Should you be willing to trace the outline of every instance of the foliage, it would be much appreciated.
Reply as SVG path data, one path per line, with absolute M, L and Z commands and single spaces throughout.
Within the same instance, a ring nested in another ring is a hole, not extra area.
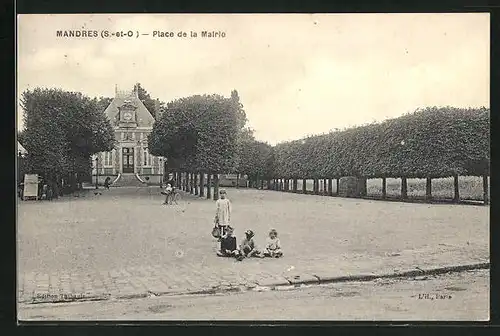
M 113 99 L 108 97 L 104 97 L 100 96 L 102 97 L 96 98 L 96 102 L 98 106 L 98 110 L 102 112 L 104 112 L 111 103 Z
M 148 145 L 153 155 L 168 157 L 169 167 L 192 171 L 219 172 L 226 172 L 235 171 L 238 143 L 241 122 L 241 115 L 233 100 L 217 95 L 196 95 L 179 99 L 167 104 L 167 107 L 153 126 L 152 132 L 148 139 Z
M 240 98 L 238 93 L 237 90 L 232 90 L 230 100 L 233 105 L 238 121 L 238 128 L 239 130 L 243 129 L 247 121 L 246 114 L 240 101 Z M 253 131 L 247 128 L 246 131 L 246 135 L 248 135 L 253 132 Z
M 147 91 L 142 87 L 140 83 L 136 83 L 138 84 L 135 84 L 134 89 L 135 91 L 137 88 L 139 98 L 143 103 L 145 106 L 155 119 L 157 119 L 160 114 L 160 112 L 164 107 L 164 103 L 162 102 L 158 99 L 153 99 Z
M 268 163 L 271 158 L 272 147 L 268 144 L 254 139 L 246 139 L 240 143 L 239 152 L 239 163 L 237 168 L 237 172 L 243 174 L 247 174 L 250 178 L 265 177 L 269 174 Z
M 21 135 L 24 147 L 28 151 L 27 160 L 31 171 L 39 173 L 67 174 L 71 172 L 85 171 L 90 168 L 90 155 L 102 151 L 110 151 L 114 145 L 114 133 L 111 125 L 99 107 L 97 99 L 91 99 L 79 93 L 68 92 L 57 89 L 43 89 L 37 88 L 32 91 L 28 90 L 23 92 L 21 104 L 25 112 L 24 117 L 25 128 Z
M 439 108 L 431 107 L 387 121 L 310 137 L 300 140 L 275 145 L 275 165 L 274 176 L 286 178 L 311 178 L 338 177 L 351 175 L 366 177 L 444 177 L 456 174 L 469 175 L 479 175 L 489 172 L 490 155 L 489 150 L 489 109 L 464 109 L 448 107 Z

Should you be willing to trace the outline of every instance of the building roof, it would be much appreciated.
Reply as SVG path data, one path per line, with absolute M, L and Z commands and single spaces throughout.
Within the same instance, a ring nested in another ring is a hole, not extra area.
M 153 116 L 148 110 L 141 100 L 139 99 L 137 91 L 134 90 L 130 91 L 120 91 L 116 90 L 115 98 L 106 109 L 105 114 L 114 126 L 119 114 L 118 106 L 119 107 L 125 104 L 131 104 L 136 107 L 137 125 L 139 127 L 152 127 L 154 120 Z

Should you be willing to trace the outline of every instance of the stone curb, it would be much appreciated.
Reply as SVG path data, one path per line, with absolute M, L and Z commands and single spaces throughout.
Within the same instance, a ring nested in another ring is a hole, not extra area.
M 490 262 L 484 263 L 480 263 L 433 268 L 424 270 L 420 269 L 400 272 L 396 272 L 392 274 L 383 274 L 357 275 L 334 277 L 324 277 L 322 278 L 316 275 L 312 275 L 317 279 L 310 279 L 302 281 L 298 280 L 293 281 L 286 279 L 287 281 L 276 282 L 272 283 L 266 283 L 266 287 L 276 287 L 296 285 L 302 284 L 307 285 L 318 284 L 363 281 L 371 281 L 377 279 L 400 278 L 404 278 L 416 276 L 433 275 L 438 275 L 453 272 L 457 272 L 482 269 L 490 269 Z
M 314 285 L 330 283 L 351 282 L 372 281 L 377 279 L 400 278 L 406 278 L 415 276 L 434 275 L 438 275 L 453 272 L 459 272 L 471 270 L 486 269 L 490 269 L 490 262 L 483 263 L 449 266 L 436 268 L 432 268 L 424 270 L 420 269 L 401 272 L 396 272 L 392 274 L 385 274 L 355 275 L 335 277 L 320 277 L 316 275 L 311 275 L 315 279 L 299 280 L 294 279 L 290 280 L 285 277 L 285 281 L 279 281 L 262 283 L 257 285 L 262 288 L 266 288 L 269 290 L 278 290 L 283 287 L 297 288 L 301 285 Z M 24 300 L 18 302 L 25 304 L 39 304 L 95 301 L 120 300 L 137 299 L 141 298 L 167 296 L 192 295 L 205 295 L 232 292 L 239 292 L 257 290 L 254 286 L 247 285 L 245 286 L 234 286 L 182 291 L 156 292 L 151 292 L 122 295 L 112 297 L 110 294 L 106 294 L 97 296 L 89 296 L 71 300 Z

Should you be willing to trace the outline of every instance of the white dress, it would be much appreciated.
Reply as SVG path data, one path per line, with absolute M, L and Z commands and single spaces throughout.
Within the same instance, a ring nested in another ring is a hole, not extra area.
M 229 225 L 230 221 L 231 211 L 231 204 L 229 200 L 227 199 L 218 199 L 216 202 L 216 215 L 219 221 L 219 225 L 224 226 L 225 226 Z

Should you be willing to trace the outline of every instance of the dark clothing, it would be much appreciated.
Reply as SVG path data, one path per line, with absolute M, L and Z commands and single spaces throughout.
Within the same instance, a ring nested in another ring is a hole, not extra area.
M 169 185 L 173 188 L 176 187 L 176 184 L 174 180 L 172 179 L 170 180 L 168 180 L 165 185 L 167 184 L 171 184 Z
M 235 251 L 237 249 L 236 238 L 237 237 L 232 236 L 230 237 L 226 237 L 221 240 L 221 251 L 224 252 L 227 250 L 231 251 Z

